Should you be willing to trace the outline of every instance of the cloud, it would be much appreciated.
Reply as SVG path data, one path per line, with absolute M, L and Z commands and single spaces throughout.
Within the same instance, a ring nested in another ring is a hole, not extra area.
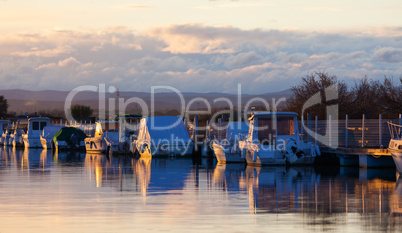
M 374 59 L 375 59 L 382 62 L 391 63 L 397 63 L 402 62 L 402 48 L 395 48 L 389 47 L 386 47 L 378 49 L 374 52 Z
M 344 80 L 367 76 L 376 79 L 381 79 L 384 75 L 398 77 L 402 75 L 402 50 L 400 46 L 402 28 L 373 28 L 350 32 L 346 31 L 328 32 L 289 30 L 244 30 L 232 27 L 214 27 L 197 24 L 186 24 L 155 28 L 142 32 L 137 32 L 125 27 L 116 27 L 80 30 L 51 30 L 45 33 L 0 35 L 0 80 L 3 89 L 12 88 L 19 88 L 35 90 L 47 89 L 70 90 L 80 85 L 98 85 L 102 83 L 115 86 L 123 91 L 150 91 L 152 85 L 170 85 L 182 91 L 213 92 L 236 92 L 238 83 L 242 84 L 242 92 L 247 93 L 264 93 L 284 90 L 300 82 L 300 78 L 313 71 L 325 71 Z
M 150 9 L 155 7 L 148 5 L 131 4 L 127 4 L 125 5 L 118 5 L 113 7 L 116 9 Z

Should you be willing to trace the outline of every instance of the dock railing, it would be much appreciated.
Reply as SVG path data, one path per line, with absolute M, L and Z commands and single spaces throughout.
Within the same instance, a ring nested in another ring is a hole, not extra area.
M 389 131 L 392 139 L 396 139 L 398 140 L 402 139 L 402 125 L 393 123 L 391 122 L 387 122 L 388 124 Z
M 391 138 L 390 132 L 386 130 L 388 121 L 389 122 L 396 125 L 401 122 L 401 117 L 393 119 L 382 119 L 381 113 L 377 119 L 366 119 L 364 114 L 361 119 L 349 119 L 347 115 L 343 120 L 333 120 L 329 116 L 327 120 L 318 120 L 317 117 L 313 120 L 303 120 L 299 121 L 299 127 L 300 137 L 303 141 L 312 142 L 320 146 L 323 146 L 335 148 L 339 147 L 366 148 L 386 148 L 388 145 Z M 307 134 L 307 128 L 311 132 Z

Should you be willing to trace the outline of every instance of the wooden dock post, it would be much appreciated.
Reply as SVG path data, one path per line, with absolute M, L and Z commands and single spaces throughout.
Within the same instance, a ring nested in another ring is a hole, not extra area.
M 379 147 L 382 148 L 383 148 L 382 141 L 382 114 L 379 114 Z
M 197 114 L 194 118 L 193 131 L 193 138 L 195 149 L 195 151 L 198 151 L 198 116 Z
M 301 119 L 300 133 L 301 135 L 301 140 L 302 142 L 304 138 L 302 137 L 304 136 L 303 133 L 304 117 L 302 114 Z
M 318 121 L 318 116 L 315 116 L 315 130 L 314 143 L 315 147 L 317 144 L 317 135 Z
M 329 115 L 329 147 L 332 147 L 332 117 L 333 116 Z
M 218 120 L 218 140 L 221 141 L 221 131 L 220 133 L 221 129 L 221 124 L 222 120 L 220 117 Z
M 365 127 L 365 116 L 363 113 L 362 120 L 362 142 L 361 147 L 364 148 L 364 143 L 365 145 L 364 141 L 364 137 L 365 137 L 364 133 Z
M 399 125 L 402 125 L 402 114 L 399 114 Z
M 348 147 L 348 114 L 346 114 L 345 122 L 346 120 L 345 125 L 346 123 L 345 128 L 345 147 Z

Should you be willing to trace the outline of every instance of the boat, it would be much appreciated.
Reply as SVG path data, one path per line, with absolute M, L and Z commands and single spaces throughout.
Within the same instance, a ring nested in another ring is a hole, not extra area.
M 16 123 L 15 124 L 14 129 L 11 133 L 10 131 L 10 137 L 11 145 L 14 147 L 20 147 L 24 146 L 24 142 L 22 136 L 24 133 L 25 135 L 28 129 L 28 119 L 18 119 Z
M 158 116 L 154 117 L 150 117 L 142 118 L 139 124 L 138 138 L 136 142 L 136 149 L 141 156 L 187 156 L 192 155 L 194 144 L 190 137 L 181 117 L 173 116 Z
M 136 154 L 136 144 L 138 129 L 138 124 L 139 120 L 143 117 L 140 115 L 127 114 L 123 115 L 117 115 L 115 120 L 119 121 L 119 153 L 122 154 Z
M 8 120 L 0 120 L 0 131 L 2 135 L 1 134 L 0 141 L 0 145 L 5 145 L 6 140 L 8 140 L 7 135 L 9 138 L 9 136 L 7 133 L 4 138 L 3 136 L 6 132 L 8 129 L 10 125 L 10 121 Z
M 25 148 L 43 148 L 41 142 L 41 135 L 43 131 L 43 130 L 46 126 L 50 125 L 50 119 L 46 117 L 33 117 L 28 119 L 28 126 L 26 132 L 21 135 Z
M 118 153 L 119 149 L 119 121 L 100 121 L 95 123 L 95 133 L 93 137 L 88 137 L 84 139 L 86 151 L 89 153 L 106 153 L 110 152 L 114 153 Z
M 249 129 L 247 137 L 239 142 L 239 149 L 242 157 L 246 160 L 247 164 L 260 166 L 263 165 L 308 165 L 313 164 L 317 155 L 320 155 L 319 147 L 310 142 L 302 142 L 300 139 L 297 124 L 297 113 L 291 112 L 261 112 L 253 114 L 249 119 Z
M 11 126 L 10 126 L 3 132 L 2 137 L 4 147 L 5 146 L 11 146 L 13 145 L 11 136 L 14 132 L 14 128 Z
M 85 141 L 84 141 L 87 137 L 87 136 L 80 128 L 72 127 L 62 127 L 56 132 L 55 132 L 50 143 L 51 147 L 53 151 L 66 150 L 85 150 Z
M 44 149 L 47 149 L 52 147 L 53 138 L 56 132 L 58 132 L 64 126 L 60 126 L 48 125 L 49 126 L 45 126 L 40 137 L 41 144 Z
M 396 124 L 391 122 L 387 122 L 391 136 L 391 138 L 389 144 L 388 149 L 390 152 L 397 168 L 398 172 L 402 174 L 402 125 Z
M 245 162 L 245 158 L 241 156 L 239 149 L 239 141 L 244 139 L 245 136 L 248 132 L 248 124 L 245 122 L 230 122 L 227 127 L 226 133 L 226 137 L 222 140 L 215 139 L 212 144 L 213 151 L 219 163 L 238 163 Z

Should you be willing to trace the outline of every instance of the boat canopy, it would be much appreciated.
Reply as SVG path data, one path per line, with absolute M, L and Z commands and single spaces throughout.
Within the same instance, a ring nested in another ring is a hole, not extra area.
M 157 116 L 155 117 L 148 117 L 141 119 L 139 127 L 138 140 L 151 141 L 155 142 L 155 143 L 159 142 L 164 143 L 162 142 L 167 142 L 174 143 L 175 141 L 182 142 L 190 142 L 191 140 L 188 133 L 183 121 L 182 117 L 170 116 Z
M 64 127 L 62 126 L 58 126 L 48 125 L 43 128 L 42 137 L 48 139 L 52 139 L 57 132 L 62 128 Z
M 53 140 L 56 144 L 56 141 L 69 141 L 71 137 L 73 134 L 77 134 L 79 137 L 79 141 L 82 141 L 87 137 L 85 133 L 80 129 L 73 127 L 64 127 L 54 134 Z

